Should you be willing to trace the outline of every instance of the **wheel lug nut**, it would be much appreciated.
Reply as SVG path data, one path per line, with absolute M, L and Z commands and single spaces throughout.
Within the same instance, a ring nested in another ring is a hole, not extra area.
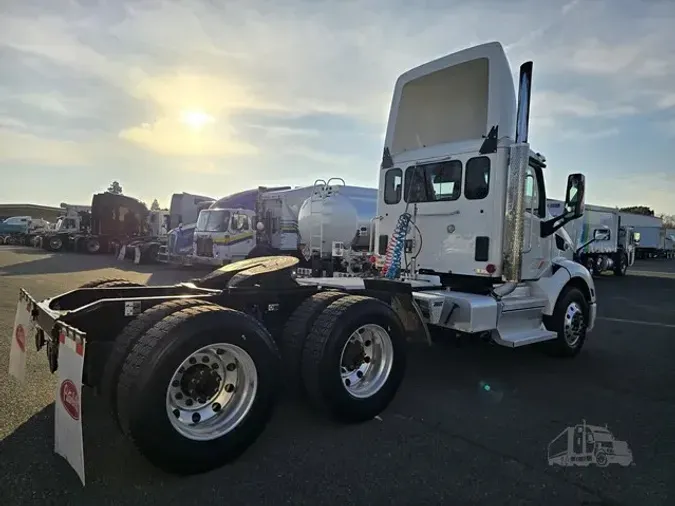
M 222 355 L 226 352 L 222 349 L 217 349 L 217 353 L 218 355 Z
M 204 356 L 203 358 L 202 356 L 202 362 L 207 363 L 209 362 L 209 358 L 208 356 Z
M 370 363 L 371 359 L 370 357 L 366 356 L 364 358 L 364 362 L 366 363 Z
M 172 387 L 174 387 L 174 388 L 179 386 L 179 382 L 178 380 L 174 380 L 172 383 Z
M 351 385 L 351 381 L 348 379 L 345 380 L 345 384 L 348 388 Z
M 358 378 L 362 378 L 363 376 L 363 372 L 361 371 L 357 371 L 356 375 L 357 375 Z
M 227 393 L 230 393 L 234 391 L 234 385 L 232 384 L 226 384 L 224 388 Z
M 230 371 L 234 371 L 236 368 L 236 364 L 234 363 L 229 363 L 226 367 L 227 370 Z
M 194 413 L 192 416 L 192 421 L 196 424 L 200 422 L 201 418 L 200 414 L 198 413 Z
M 370 340 L 366 340 L 364 344 L 367 347 L 371 346 L 372 342 Z
M 181 392 L 177 392 L 175 395 L 175 397 L 177 400 L 181 400 L 183 398 L 183 394 Z
M 193 404 L 193 400 L 191 399 L 186 399 L 185 403 L 186 403 L 187 406 L 192 406 Z
M 196 362 L 196 358 L 194 357 L 190 357 L 189 359 L 189 363 L 191 364 L 195 364 Z
M 217 369 L 219 368 L 219 364 L 217 362 L 215 363 L 214 363 L 211 365 L 212 369 Z
M 214 412 L 218 412 L 221 408 L 221 405 L 218 403 L 213 403 L 212 406 L 212 408 Z

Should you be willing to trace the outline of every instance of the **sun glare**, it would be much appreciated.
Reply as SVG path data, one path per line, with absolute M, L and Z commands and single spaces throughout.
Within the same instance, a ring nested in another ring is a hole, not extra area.
M 194 110 L 183 112 L 181 116 L 181 121 L 185 124 L 190 128 L 197 131 L 201 130 L 206 125 L 214 122 L 215 120 L 213 117 L 207 114 L 202 111 Z

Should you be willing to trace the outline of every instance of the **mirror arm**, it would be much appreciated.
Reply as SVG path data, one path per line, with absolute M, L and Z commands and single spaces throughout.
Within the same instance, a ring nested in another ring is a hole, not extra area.
M 545 238 L 550 236 L 554 234 L 557 230 L 561 228 L 570 221 L 564 215 L 560 215 L 547 220 L 542 221 L 540 227 L 540 237 Z

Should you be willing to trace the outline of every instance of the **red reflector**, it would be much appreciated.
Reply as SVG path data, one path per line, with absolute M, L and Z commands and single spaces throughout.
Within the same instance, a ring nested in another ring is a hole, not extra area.
M 496 266 L 493 264 L 489 264 L 486 266 L 486 270 L 489 274 L 493 274 L 496 270 Z
M 372 264 L 376 263 L 377 259 L 374 255 L 372 256 L 370 256 L 369 260 Z

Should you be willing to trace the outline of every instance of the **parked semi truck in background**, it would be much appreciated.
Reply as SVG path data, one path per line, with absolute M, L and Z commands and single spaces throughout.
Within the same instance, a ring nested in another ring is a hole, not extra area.
M 635 259 L 636 245 L 636 236 L 633 227 L 624 225 L 618 208 L 606 207 L 586 204 L 583 218 L 569 223 L 564 227 L 572 240 L 573 258 L 588 268 L 590 272 L 596 275 L 609 271 L 616 275 L 623 276 L 629 267 L 633 265 Z M 547 204 L 549 212 L 552 216 L 559 216 L 564 208 L 564 203 L 558 200 L 548 199 Z
M 106 192 L 93 195 L 90 212 L 78 207 L 65 205 L 65 214 L 62 220 L 55 230 L 48 232 L 42 239 L 42 247 L 50 251 L 84 251 L 91 254 L 114 251 L 123 243 L 131 237 L 143 235 L 147 227 L 148 209 L 143 203 L 131 197 Z
M 191 194 L 183 192 L 172 195 L 169 213 L 167 238 L 165 243 L 160 246 L 156 261 L 180 265 L 189 263 L 189 259 L 193 252 L 194 232 L 198 216 L 200 211 L 207 208 L 215 202 L 215 198 Z
M 13 216 L 5 219 L 0 222 L 0 244 L 12 245 L 17 244 L 29 245 L 32 239 L 44 231 L 48 229 L 50 224 L 46 220 L 39 218 L 33 218 L 30 216 Z
M 343 179 L 335 178 L 327 181 L 319 180 L 311 186 L 300 187 L 260 188 L 239 193 L 219 200 L 208 209 L 200 212 L 194 236 L 193 262 L 197 264 L 220 265 L 250 257 L 286 254 L 297 256 L 305 268 L 313 268 L 331 272 L 361 272 L 365 266 L 370 267 L 367 254 L 370 243 L 372 223 L 376 208 L 377 190 L 373 188 L 346 186 Z

